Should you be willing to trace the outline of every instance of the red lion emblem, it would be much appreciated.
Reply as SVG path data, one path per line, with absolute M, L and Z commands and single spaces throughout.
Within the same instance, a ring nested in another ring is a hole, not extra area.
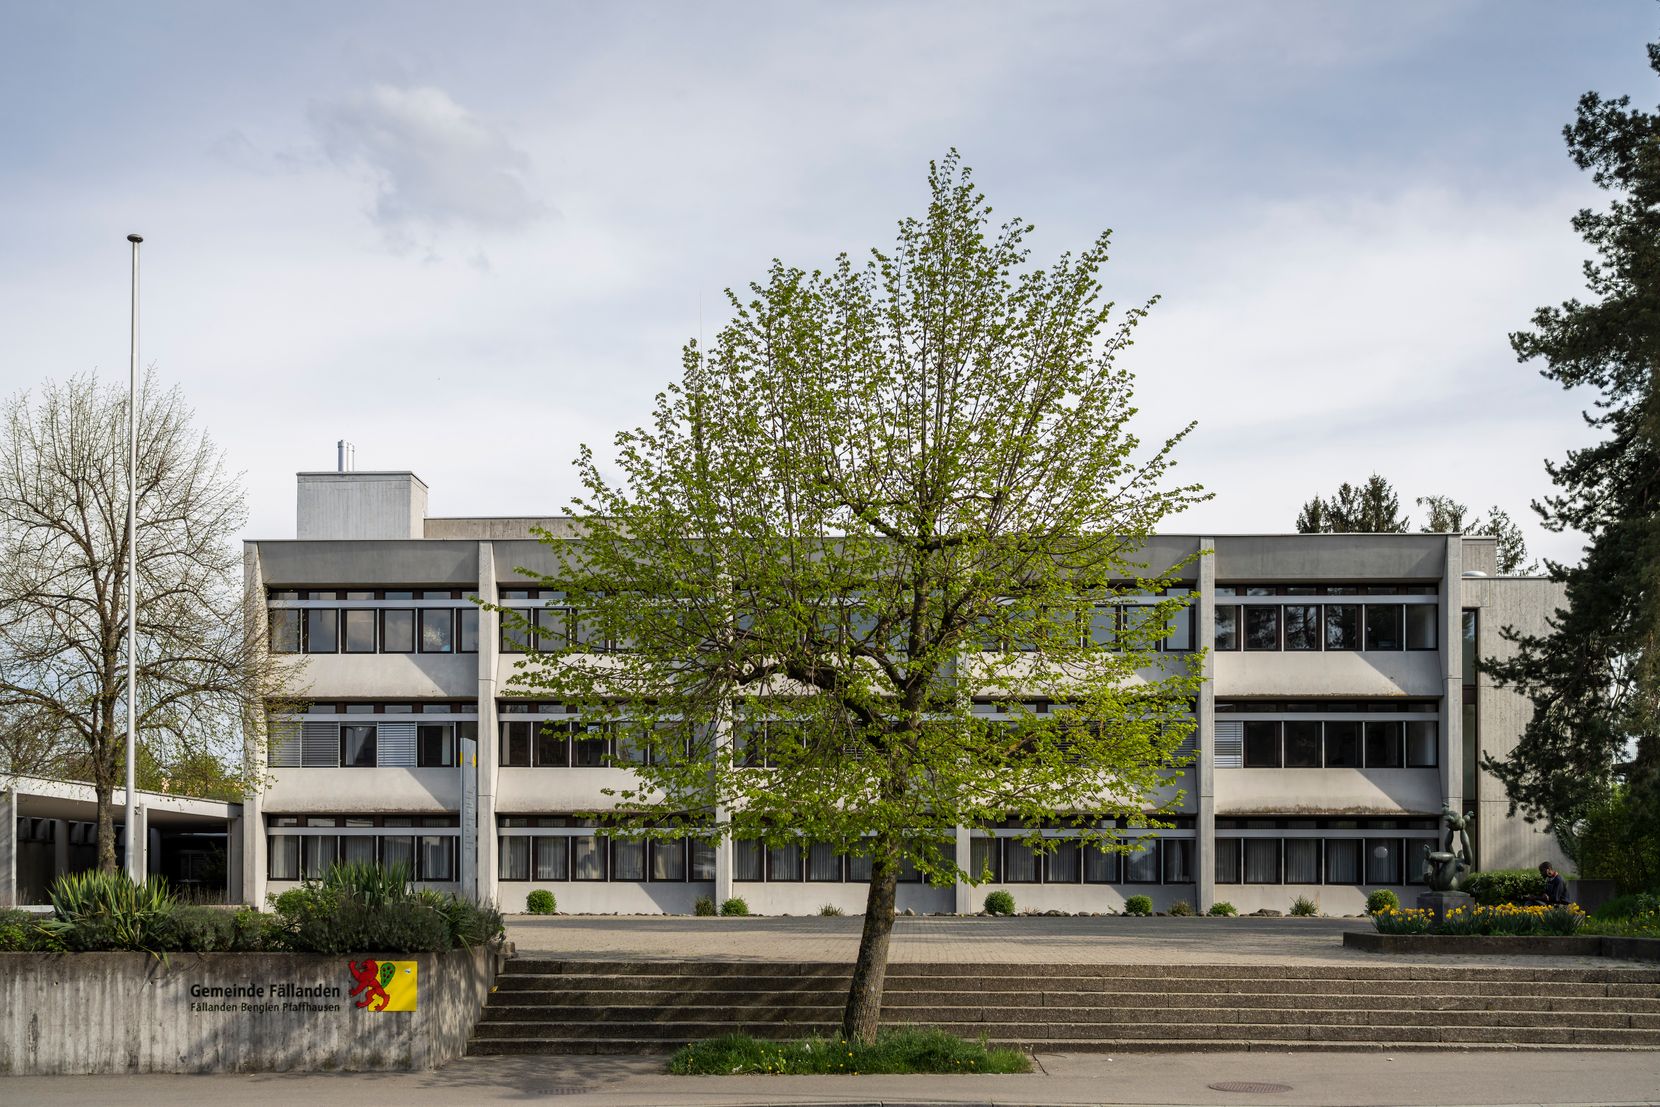
M 358 997 L 356 1007 L 377 1011 L 384 1010 L 391 1000 L 383 985 L 382 975 L 391 976 L 390 972 L 383 974 L 379 971 L 381 967 L 377 961 L 370 959 L 362 962 L 349 961 L 348 966 L 351 974 L 356 982 L 350 993 L 352 997 Z M 391 970 L 392 966 L 387 964 L 386 969 Z

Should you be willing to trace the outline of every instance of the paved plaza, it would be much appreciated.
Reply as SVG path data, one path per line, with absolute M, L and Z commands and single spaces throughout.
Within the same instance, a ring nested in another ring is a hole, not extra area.
M 1660 1068 L 1653 1053 L 1464 1052 L 1443 1054 L 1221 1053 L 1097 1055 L 1038 1054 L 1039 1072 L 1021 1076 L 672 1077 L 663 1074 L 661 1057 L 469 1058 L 432 1073 L 0 1078 L 0 1102 L 11 1104 L 72 1104 L 95 1107 L 165 1104 L 171 1107 L 291 1107 L 299 1103 L 395 1103 L 403 1107 L 465 1107 L 472 1104 L 544 1102 L 579 1107 L 793 1105 L 1054 1104 L 1239 1104 L 1371 1107 L 1442 1104 L 1494 1105 L 1561 1104 L 1611 1106 L 1660 1103 Z M 1223 1091 L 1209 1085 L 1232 1082 L 1281 1085 L 1282 1092 Z
M 1502 956 L 1380 955 L 1344 948 L 1344 931 L 1370 931 L 1371 922 L 1359 918 L 989 917 L 920 916 L 896 918 L 890 953 L 892 962 L 1083 964 L 1280 964 L 1317 965 L 1418 963 L 1570 968 L 1657 967 L 1647 963 L 1602 958 Z M 520 954 L 568 958 L 761 960 L 853 963 L 862 925 L 860 917 L 520 916 L 510 916 L 506 932 Z

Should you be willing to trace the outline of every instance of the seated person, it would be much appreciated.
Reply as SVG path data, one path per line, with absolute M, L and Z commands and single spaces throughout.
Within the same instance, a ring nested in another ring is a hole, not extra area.
M 1527 901 L 1529 905 L 1561 906 L 1570 903 L 1567 881 L 1547 862 L 1541 862 L 1538 867 L 1544 882 L 1544 896 L 1532 898 Z

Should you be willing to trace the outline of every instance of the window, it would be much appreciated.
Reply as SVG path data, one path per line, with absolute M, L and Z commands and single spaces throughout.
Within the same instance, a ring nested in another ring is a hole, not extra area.
M 1356 884 L 1361 882 L 1361 855 L 1363 842 L 1352 839 L 1328 839 L 1325 843 L 1325 860 L 1326 882 L 1334 884 Z
M 341 765 L 345 767 L 372 767 L 376 765 L 376 749 L 377 727 L 372 724 L 367 725 L 353 724 L 340 727 Z
M 422 609 L 420 613 L 421 635 L 421 653 L 453 653 L 454 612 L 450 609 Z
M 268 611 L 269 646 L 272 653 L 301 653 L 301 612 L 297 610 L 273 608 Z M 273 877 L 273 879 L 296 879 L 285 877 Z
M 1215 875 L 1215 882 L 1219 884 L 1237 884 L 1243 882 L 1243 860 L 1242 841 L 1238 839 L 1217 839 L 1215 843 L 1216 870 Z
M 1003 839 L 1004 855 L 1004 883 L 1037 883 L 1039 879 L 1039 867 L 1037 855 L 1031 846 L 1014 838 Z
M 753 840 L 734 840 L 732 844 L 733 864 L 733 881 L 757 881 L 763 880 L 763 851 L 760 843 Z
M 1002 874 L 999 840 L 993 836 L 973 835 L 970 840 L 970 859 L 969 870 L 971 875 L 982 876 L 993 882 L 1001 882 Z
M 1280 883 L 1280 839 L 1248 838 L 1243 840 L 1245 883 L 1270 884 Z
M 691 881 L 711 881 L 715 879 L 716 852 L 714 843 L 706 839 L 692 839 L 689 848 L 690 860 L 689 865 Z
M 1177 652 L 1191 652 L 1194 648 L 1194 606 L 1190 603 L 1177 611 L 1172 617 L 1167 638 L 1164 645 L 1165 650 Z M 1186 588 L 1172 588 L 1167 590 L 1167 595 L 1176 596 L 1190 595 L 1190 590 Z
M 1397 651 L 1403 648 L 1403 610 L 1401 605 L 1376 605 L 1368 604 L 1365 608 L 1365 648 L 1369 651 Z
M 1157 839 L 1147 838 L 1139 842 L 1139 847 L 1124 856 L 1124 883 L 1159 883 L 1160 872 Z
M 419 879 L 423 881 L 442 882 L 455 880 L 454 863 L 457 841 L 453 835 L 422 835 L 419 840 Z
M 598 767 L 606 765 L 610 749 L 609 731 L 604 723 L 591 723 L 580 727 L 576 732 L 573 765 L 580 767 Z
M 1437 605 L 1419 604 L 1405 607 L 1406 639 L 1406 648 L 1410 650 L 1433 650 L 1437 648 L 1437 626 L 1439 609 Z
M 414 626 L 415 612 L 411 610 L 388 609 L 381 612 L 381 647 L 383 653 L 409 653 L 414 651 L 415 645 Z
M 371 609 L 349 609 L 341 612 L 343 644 L 343 653 L 376 653 L 376 612 Z
M 1402 841 L 1397 838 L 1376 839 L 1368 837 L 1365 841 L 1365 882 L 1369 884 L 1402 884 Z
M 809 846 L 807 853 L 807 880 L 812 881 L 834 881 L 838 882 L 842 880 L 842 858 L 834 850 L 833 846 L 827 843 L 814 843 Z
M 1090 644 L 1098 647 L 1111 648 L 1117 645 L 1117 607 L 1110 605 L 1096 605 L 1090 610 L 1088 631 Z
M 1316 605 L 1288 605 L 1283 608 L 1284 616 L 1284 648 L 1289 651 L 1317 651 L 1321 649 L 1321 628 L 1320 607 Z
M 526 620 L 531 620 L 534 616 L 533 610 L 526 608 L 514 608 L 499 614 L 499 649 L 505 653 L 522 653 L 527 651 L 528 643 L 528 632 L 515 624 L 515 619 L 521 617 Z
M 532 839 L 524 836 L 500 836 L 498 849 L 501 868 L 500 879 L 507 881 L 522 881 L 530 879 L 531 871 L 530 862 Z
M 1438 765 L 1438 723 L 1430 720 L 1414 720 L 1406 722 L 1406 763 L 1408 767 L 1419 768 L 1432 768 Z
M 1248 768 L 1278 768 L 1281 764 L 1279 741 L 1279 724 L 1271 721 L 1248 721 L 1243 724 L 1244 730 L 1244 766 Z
M 1194 879 L 1192 862 L 1194 843 L 1191 839 L 1165 839 L 1162 844 L 1164 882 L 1168 884 L 1180 884 L 1191 883 Z
M 1218 606 L 1215 610 L 1215 625 L 1214 648 L 1219 651 L 1231 651 L 1240 649 L 1240 607 L 1231 606 Z
M 1478 651 L 1478 612 L 1474 609 L 1463 609 L 1461 613 L 1461 672 L 1463 686 L 1472 687 L 1476 684 Z
M 771 848 L 767 852 L 767 877 L 768 881 L 799 882 L 803 879 L 802 859 L 802 850 L 798 844 L 791 843 Z
M 606 856 L 603 841 L 595 835 L 585 835 L 571 838 L 572 867 L 575 881 L 602 881 L 606 879 Z
M 1365 725 L 1366 768 L 1398 768 L 1402 766 L 1402 723 L 1398 721 L 1368 721 Z
M 1245 650 L 1279 650 L 1280 607 L 1276 606 L 1262 605 L 1244 607 L 1245 633 Z
M 541 881 L 562 881 L 569 879 L 569 839 L 564 837 L 536 837 L 534 841 L 534 879 Z
M 381 863 L 385 868 L 400 867 L 413 879 L 417 872 L 415 852 L 414 837 L 407 835 L 389 835 L 381 838 Z M 390 826 L 401 820 L 385 819 L 383 825 Z
M 1286 767 L 1315 768 L 1322 766 L 1322 723 L 1314 720 L 1287 720 L 1282 724 L 1284 736 L 1284 763 Z
M 459 640 L 457 653 L 478 653 L 479 610 L 475 607 L 457 610 L 458 636 Z
M 451 724 L 418 724 L 417 729 L 417 767 L 452 767 L 456 765 L 455 730 Z
M 505 767 L 525 767 L 531 764 L 531 742 L 533 723 L 526 721 L 504 721 L 500 725 L 500 764 Z
M 1045 879 L 1047 883 L 1078 883 L 1081 875 L 1081 858 L 1079 845 L 1075 842 L 1061 842 L 1045 859 L 1046 870 Z
M 686 843 L 684 839 L 658 840 L 654 839 L 649 842 L 650 876 L 651 881 L 664 881 L 683 882 L 686 878 Z
M 1320 839 L 1289 838 L 1284 840 L 1285 882 L 1289 884 L 1315 884 L 1321 882 Z
M 1348 604 L 1329 604 L 1324 606 L 1325 646 L 1326 650 L 1358 650 L 1360 646 L 1360 633 L 1359 606 Z
M 305 648 L 307 653 L 337 653 L 338 611 L 330 609 L 310 609 L 305 612 Z
M 1089 883 L 1116 883 L 1119 878 L 1119 856 L 1116 851 L 1105 849 L 1098 846 L 1090 845 L 1084 847 L 1084 882 Z
M 611 841 L 612 866 L 611 879 L 615 881 L 645 881 L 645 841 L 637 839 L 631 840 L 615 839 Z
M 302 839 L 298 835 L 282 834 L 270 834 L 268 838 L 268 875 L 270 880 L 300 880 L 300 844 Z
M 541 652 L 556 652 L 565 649 L 567 645 L 567 631 L 572 613 L 563 608 L 540 608 L 533 613 L 535 648 Z
M 1356 721 L 1329 721 L 1324 724 L 1325 740 L 1325 765 L 1329 768 L 1358 768 L 1361 764 L 1360 738 L 1361 724 Z
M 523 724 L 535 728 L 534 745 L 534 764 L 539 767 L 563 767 L 569 765 L 569 746 L 570 724 L 557 722 L 543 722 Z

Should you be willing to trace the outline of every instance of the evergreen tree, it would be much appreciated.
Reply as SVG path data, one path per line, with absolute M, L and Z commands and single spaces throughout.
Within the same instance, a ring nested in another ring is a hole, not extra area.
M 1512 756 L 1483 763 L 1505 783 L 1512 805 L 1530 818 L 1546 820 L 1572 850 L 1581 822 L 1604 803 L 1640 736 L 1655 734 L 1660 675 L 1660 401 L 1655 369 L 1660 360 L 1660 114 L 1631 108 L 1629 97 L 1607 100 L 1590 91 L 1579 100 L 1576 120 L 1563 130 L 1572 159 L 1612 196 L 1605 210 L 1580 210 L 1572 223 L 1596 255 L 1583 266 L 1590 298 L 1538 309 L 1531 329 L 1510 336 L 1519 361 L 1543 360 L 1542 374 L 1566 387 L 1595 389 L 1599 394 L 1585 420 L 1603 439 L 1546 466 L 1558 492 L 1535 505 L 1548 529 L 1582 531 L 1589 537 L 1582 562 L 1572 566 L 1547 561 L 1550 577 L 1566 585 L 1566 601 L 1543 636 L 1512 636 L 1520 650 L 1508 663 L 1485 663 L 1496 679 L 1531 696 L 1534 714 Z M 1651 757 L 1637 760 L 1623 801 L 1635 812 L 1653 811 L 1660 796 L 1660 776 Z M 1650 66 L 1660 73 L 1660 45 L 1648 47 Z
M 1399 514 L 1399 500 L 1390 483 L 1375 472 L 1360 486 L 1344 482 L 1329 500 L 1316 497 L 1305 505 L 1296 522 L 1299 533 L 1399 533 L 1407 530 L 1410 521 Z

